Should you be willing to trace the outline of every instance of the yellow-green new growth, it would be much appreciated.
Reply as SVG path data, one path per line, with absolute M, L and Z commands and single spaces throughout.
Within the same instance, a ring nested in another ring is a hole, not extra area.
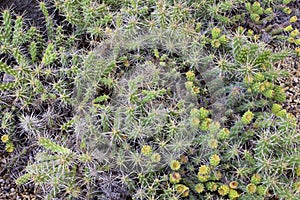
M 147 145 L 144 145 L 141 150 L 141 153 L 146 156 L 150 156 L 152 154 L 152 150 L 151 146 Z
M 187 197 L 189 194 L 189 188 L 186 186 L 182 184 L 178 184 L 175 186 L 175 190 L 180 194 L 181 194 L 182 197 Z
M 298 36 L 299 35 L 299 31 L 300 30 L 297 29 L 293 30 L 290 34 L 290 36 L 294 38 Z
M 195 73 L 192 71 L 188 71 L 186 74 L 186 76 L 187 80 L 193 82 L 195 79 Z
M 268 188 L 266 186 L 260 185 L 261 186 L 257 186 L 257 193 L 262 196 L 266 196 L 264 195 L 268 194 Z
M 259 2 L 257 1 L 255 1 L 252 5 L 252 12 L 254 12 L 261 15 L 262 13 L 263 15 L 263 10 Z
M 272 14 L 273 13 L 273 9 L 270 7 L 271 8 L 266 8 L 264 11 L 265 14 Z
M 199 109 L 193 108 L 192 110 L 191 108 L 190 115 L 192 118 L 199 118 L 199 111 L 200 113 Z
M 213 39 L 211 42 L 211 46 L 215 48 L 219 48 L 221 45 L 221 43 L 219 39 Z
M 286 27 L 285 26 L 284 31 L 289 32 L 293 30 L 293 29 L 292 25 L 290 25 Z
M 3 13 L 3 18 L 4 32 L 0 34 L 3 36 L 3 41 L 5 44 L 9 44 L 12 34 L 12 28 L 11 19 L 11 15 L 9 11 L 8 10 L 4 10 Z
M 204 120 L 201 124 L 199 128 L 201 129 L 199 130 L 205 131 L 209 130 L 210 126 L 210 125 L 212 122 L 213 121 L 209 118 L 208 118 L 204 119 Z
M 230 132 L 227 128 L 224 128 L 218 132 L 217 137 L 219 140 L 224 140 L 229 138 Z
M 294 170 L 296 170 L 296 174 L 299 178 L 300 176 L 300 167 L 298 167 Z
M 241 120 L 243 124 L 247 125 L 250 124 L 254 116 L 254 115 L 249 109 L 248 111 L 243 114 L 245 115 L 243 115 Z
M 212 192 L 217 191 L 218 187 L 218 184 L 215 182 L 209 182 L 205 184 L 207 185 L 206 186 L 208 190 Z
M 49 43 L 46 49 L 42 59 L 42 64 L 46 66 L 54 62 L 55 59 L 56 61 L 57 55 L 55 51 L 55 48 L 53 43 Z
M 49 139 L 47 138 L 41 137 L 43 138 L 40 138 L 38 142 L 39 142 L 39 144 L 48 150 L 52 151 L 53 152 L 65 154 L 67 154 L 71 153 L 71 150 L 63 147 L 55 143 Z
M 170 173 L 169 178 L 170 182 L 174 184 L 179 183 L 181 179 L 181 175 L 177 172 L 175 172 L 171 174 Z
M 161 155 L 159 153 L 155 153 L 151 155 L 151 161 L 155 163 L 162 161 L 161 160 Z
M 209 175 L 203 175 L 198 172 L 197 176 L 199 181 L 201 182 L 205 182 L 208 181 L 209 177 L 210 179 Z
M 209 113 L 209 111 L 203 107 L 202 106 L 199 110 L 199 115 L 201 120 L 202 120 L 208 117 Z
M 211 149 L 215 149 L 218 148 L 218 141 L 215 139 L 213 139 L 209 141 L 208 144 Z
M 14 150 L 14 144 L 10 141 L 8 142 L 7 142 L 5 146 L 5 150 L 9 153 L 13 152 Z
M 223 185 L 219 187 L 218 192 L 221 196 L 224 196 L 228 194 L 229 192 L 229 187 L 227 185 Z
M 5 63 L 1 61 L 0 62 L 0 71 L 3 72 L 4 72 L 10 75 L 17 76 L 18 74 L 18 72 L 10 66 Z
M 179 170 L 181 166 L 180 162 L 176 160 L 172 160 L 170 163 L 170 168 L 174 171 Z
M 199 168 L 199 174 L 201 175 L 205 175 L 209 174 L 210 170 L 210 168 L 209 167 L 205 165 L 201 165 Z
M 194 117 L 190 119 L 191 126 L 195 128 L 198 128 L 200 121 L 198 118 Z
M 273 104 L 272 107 L 272 113 L 275 114 L 279 112 L 281 109 L 282 111 L 282 106 L 278 104 Z
M 293 23 L 297 21 L 298 20 L 297 16 L 292 16 L 289 21 L 291 22 L 289 23 Z
M 256 13 L 252 13 L 250 16 L 250 17 L 254 22 L 258 22 L 260 20 L 260 16 Z
M 211 156 L 210 159 L 210 165 L 215 166 L 219 165 L 221 159 L 220 158 L 218 155 L 215 154 Z
M 228 195 L 230 200 L 233 200 L 239 197 L 240 196 L 238 192 L 236 190 L 232 189 L 231 190 L 230 188 L 229 193 Z
M 26 183 L 31 179 L 32 175 L 28 173 L 27 173 L 23 175 L 18 178 L 15 182 L 17 185 L 21 185 Z
M 285 118 L 287 115 L 287 111 L 284 109 L 279 111 L 275 114 L 277 117 L 281 117 Z
M 200 194 L 200 193 L 204 192 L 205 188 L 203 184 L 201 183 L 197 183 L 199 184 L 196 184 L 194 189 L 195 189 L 196 192 Z
M 280 86 L 276 86 L 274 89 L 274 100 L 275 100 L 282 103 L 286 101 L 286 94 L 284 88 L 283 88 Z
M 6 134 L 5 134 L 1 136 L 1 140 L 3 143 L 7 143 L 9 140 L 9 136 Z
M 185 88 L 190 91 L 192 90 L 193 86 L 193 82 L 192 81 L 189 81 L 185 82 Z
M 247 193 L 253 194 L 256 193 L 257 189 L 257 186 L 255 184 L 251 183 L 247 185 L 246 188 Z
M 296 181 L 298 182 L 294 183 L 294 187 L 296 191 L 296 193 L 299 193 L 300 191 L 300 181 Z
M 265 97 L 270 98 L 272 98 L 274 95 L 274 90 L 270 89 L 267 90 L 262 93 Z
M 251 183 L 255 184 L 259 184 L 261 181 L 261 176 L 258 174 L 254 174 L 251 178 Z
M 213 40 L 217 39 L 220 35 L 221 31 L 221 29 L 217 27 L 215 27 L 211 30 L 212 38 Z
M 22 44 L 24 40 L 23 33 L 22 34 L 22 29 L 23 21 L 22 16 L 17 16 L 16 20 L 15 21 L 13 36 L 12 42 L 13 46 L 17 47 L 17 46 Z

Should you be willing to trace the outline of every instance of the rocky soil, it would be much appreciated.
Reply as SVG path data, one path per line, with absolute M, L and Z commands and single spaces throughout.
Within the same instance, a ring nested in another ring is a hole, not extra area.
M 284 105 L 284 107 L 288 112 L 293 114 L 297 118 L 298 122 L 298 127 L 297 127 L 300 133 L 300 60 L 298 59 L 285 59 L 278 67 L 279 69 L 283 69 L 289 73 L 289 76 L 281 79 L 279 81 L 281 86 L 284 88 L 287 95 L 287 100 Z
M 1 151 L 0 152 L 0 199 L 3 200 L 35 200 L 40 199 L 36 193 L 36 192 L 33 185 L 29 184 L 21 186 L 17 186 L 15 183 L 15 179 L 20 175 L 20 173 L 24 167 L 25 166 L 16 166 L 16 164 L 14 164 L 19 162 L 15 160 L 13 160 L 13 157 L 17 155 L 15 153 L 11 154 L 5 152 L 4 147 L 0 146 Z

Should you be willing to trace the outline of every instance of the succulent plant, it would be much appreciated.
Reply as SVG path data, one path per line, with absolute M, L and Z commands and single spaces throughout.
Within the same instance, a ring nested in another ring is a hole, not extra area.
M 53 0 L 39 3 L 39 8 L 44 16 L 45 32 L 24 23 L 24 16 L 17 16 L 8 10 L 3 10 L 0 26 L 0 58 L 1 135 L 2 147 L 14 157 L 15 151 L 28 144 L 32 149 L 33 156 L 22 174 L 16 181 L 18 185 L 30 182 L 41 188 L 45 198 L 104 199 L 252 199 L 277 197 L 283 199 L 291 199 L 299 193 L 299 137 L 296 117 L 284 106 L 287 97 L 284 87 L 278 84 L 278 79 L 287 73 L 278 69 L 281 62 L 287 57 L 297 56 L 299 33 L 297 25 L 297 15 L 290 7 L 295 1 L 211 1 L 136 1 L 106 0 L 101 2 L 93 0 L 73 1 Z M 280 30 L 273 28 L 274 19 L 278 20 L 282 15 L 286 21 Z M 267 42 L 269 38 L 281 50 L 276 50 Z M 290 41 L 285 49 L 278 44 Z M 257 27 L 266 29 L 260 36 Z M 58 21 L 54 15 L 59 15 Z

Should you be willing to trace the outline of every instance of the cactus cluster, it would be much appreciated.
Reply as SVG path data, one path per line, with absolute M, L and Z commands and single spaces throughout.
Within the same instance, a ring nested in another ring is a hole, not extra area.
M 3 10 L 0 25 L 0 71 L 1 147 L 12 155 L 26 145 L 31 145 L 34 156 L 16 180 L 17 186 L 31 182 L 42 189 L 42 195 L 49 199 L 198 199 L 295 199 L 299 196 L 300 138 L 296 117 L 285 108 L 286 92 L 277 80 L 287 74 L 276 67 L 287 58 L 294 58 L 300 55 L 298 21 L 299 16 L 291 10 L 292 1 L 214 1 L 210 0 L 200 1 L 133 0 L 99 1 L 93 0 L 71 1 L 50 0 L 38 3 L 45 19 L 45 31 L 23 23 L 23 16 L 18 16 L 9 10 Z M 275 20 L 277 12 L 286 17 L 287 22 L 279 32 L 268 25 Z M 288 41 L 286 48 L 275 50 L 266 39 L 267 35 L 276 44 L 284 44 Z M 262 35 L 254 27 L 268 26 Z M 54 17 L 56 12 L 63 21 L 59 22 Z

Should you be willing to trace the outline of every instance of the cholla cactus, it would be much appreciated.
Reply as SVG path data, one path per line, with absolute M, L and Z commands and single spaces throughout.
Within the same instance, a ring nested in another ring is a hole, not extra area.
M 174 184 L 179 183 L 181 179 L 181 175 L 177 172 L 175 172 L 171 174 L 170 173 L 169 178 L 170 182 Z
M 257 193 L 262 196 L 266 196 L 264 195 L 268 194 L 268 190 L 266 186 L 260 185 L 258 186 L 257 187 Z
M 244 116 L 243 114 L 241 121 L 242 119 L 243 124 L 248 125 L 246 124 L 250 124 L 254 116 L 254 114 L 250 111 L 248 111 L 244 113 Z
M 45 2 L 38 4 L 45 17 L 46 30 L 43 35 L 34 27 L 26 27 L 21 16 L 13 17 L 8 10 L 4 10 L 0 34 L 1 53 L 4 57 L 0 63 L 0 70 L 5 74 L 0 87 L 4 103 L 1 107 L 2 112 L 13 112 L 13 117 L 9 120 L 1 116 L 1 127 L 9 138 L 3 136 L 7 151 L 12 151 L 20 145 L 15 138 L 21 130 L 22 136 L 31 144 L 36 142 L 42 147 L 31 165 L 27 166 L 26 173 L 17 180 L 17 185 L 31 181 L 43 187 L 46 198 L 151 199 L 177 199 L 187 197 L 191 199 L 223 199 L 228 195 L 229 199 L 267 197 L 277 195 L 283 199 L 298 193 L 298 181 L 294 178 L 298 165 L 298 136 L 295 131 L 296 121 L 280 104 L 286 100 L 285 90 L 275 81 L 282 74 L 275 69 L 275 64 L 287 55 L 286 51 L 275 53 L 259 40 L 257 31 L 239 27 L 235 35 L 226 29 L 227 25 L 246 24 L 247 11 L 253 21 L 259 23 L 266 17 L 272 17 L 278 8 L 268 8 L 265 2 L 219 1 L 191 1 L 172 3 L 168 1 L 107 1 L 100 3 L 94 0 L 74 1 L 63 1 L 53 0 L 54 6 L 66 19 L 62 24 L 54 20 Z M 284 25 L 286 35 L 293 44 L 298 45 L 299 30 L 295 29 L 296 17 L 286 17 L 292 26 Z M 61 137 L 62 144 L 74 144 L 71 149 L 46 138 Z M 72 33 L 64 28 L 69 25 L 77 30 Z M 98 190 L 93 198 L 86 193 Z M 287 7 L 282 9 L 287 13 L 292 10 Z M 286 177 L 291 178 L 290 183 L 286 183 Z
M 9 136 L 6 134 L 5 134 L 1 136 L 1 140 L 3 143 L 7 143 L 9 140 Z
M 281 109 L 282 111 L 282 106 L 278 104 L 273 104 L 272 107 L 272 113 L 275 114 L 279 112 Z
M 229 189 L 229 195 L 228 193 L 229 199 L 233 200 L 239 197 L 240 196 L 238 192 L 237 191 L 233 189 Z
M 208 190 L 212 192 L 217 191 L 218 188 L 218 184 L 214 182 L 207 182 L 206 185 L 205 185 Z
M 148 156 L 150 156 L 152 154 L 152 150 L 151 146 L 147 145 L 145 145 L 143 146 L 141 151 L 143 155 Z
M 222 129 L 218 132 L 217 137 L 219 140 L 224 140 L 229 138 L 230 132 L 227 128 L 224 128 Z
M 12 153 L 13 152 L 15 147 L 14 148 L 14 144 L 10 141 L 5 144 L 5 149 L 8 153 Z
M 251 183 L 255 184 L 256 185 L 260 183 L 261 181 L 261 176 L 258 174 L 254 174 L 251 178 Z
M 183 197 L 185 197 L 189 196 L 189 188 L 186 186 L 182 184 L 178 184 L 175 186 L 175 190 Z
M 170 163 L 170 168 L 174 171 L 179 170 L 181 165 L 180 166 L 180 162 L 176 160 L 172 160 Z
M 219 187 L 218 192 L 221 196 L 224 196 L 228 194 L 230 189 L 227 185 L 223 185 Z
M 48 150 L 50 150 L 50 151 L 64 154 L 68 154 L 72 152 L 68 149 L 60 146 L 50 140 L 46 138 L 40 138 L 39 140 L 39 144 Z
M 219 165 L 219 164 L 221 160 L 219 156 L 215 154 L 211 156 L 210 159 L 210 165 L 215 166 Z
M 205 165 L 201 165 L 199 168 L 199 170 L 198 174 L 203 175 L 208 175 L 210 171 L 210 168 L 209 167 Z
M 208 175 L 201 175 L 198 171 L 198 176 L 197 174 L 198 180 L 202 183 L 207 182 L 209 180 L 210 176 Z
M 257 186 L 255 184 L 251 183 L 247 185 L 246 189 L 248 193 L 252 194 L 256 193 L 257 189 Z
M 200 193 L 204 192 L 205 188 L 205 186 L 201 183 L 197 183 L 199 184 L 196 184 L 194 189 L 195 189 L 196 192 L 200 194 Z

